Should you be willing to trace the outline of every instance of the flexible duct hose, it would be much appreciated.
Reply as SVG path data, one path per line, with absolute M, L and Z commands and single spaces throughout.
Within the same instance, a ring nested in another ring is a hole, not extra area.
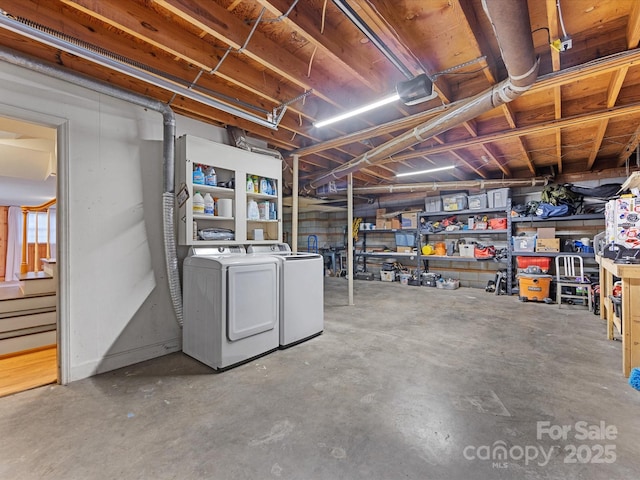
M 163 232 L 165 252 L 166 266 L 170 296 L 175 312 L 177 321 L 181 327 L 183 324 L 183 313 L 182 296 L 180 282 L 174 229 L 175 205 L 174 194 L 171 192 L 164 192 L 162 196 L 163 208 Z

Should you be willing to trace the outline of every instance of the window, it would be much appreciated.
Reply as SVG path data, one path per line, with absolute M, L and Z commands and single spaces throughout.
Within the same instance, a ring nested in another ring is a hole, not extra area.
M 47 242 L 47 212 L 29 212 L 27 218 L 27 243 L 36 243 L 36 215 L 37 217 L 37 228 L 38 232 L 37 239 L 38 243 L 42 244 Z M 50 211 L 49 219 L 51 224 L 50 227 L 50 244 L 56 244 L 56 211 L 53 207 Z

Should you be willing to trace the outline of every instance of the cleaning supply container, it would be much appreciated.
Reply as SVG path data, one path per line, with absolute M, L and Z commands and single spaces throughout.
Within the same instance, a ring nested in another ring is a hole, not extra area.
M 198 190 L 194 195 L 193 198 L 193 213 L 196 214 L 204 214 L 204 199 Z
M 518 274 L 519 286 L 519 299 L 522 301 L 527 301 L 550 302 L 550 287 L 552 278 L 552 275 L 540 274 L 523 274 Z
M 409 279 L 411 278 L 411 274 L 404 273 L 400 273 L 399 277 L 400 279 L 400 284 L 403 285 L 408 285 L 409 283 Z
M 214 211 L 215 205 L 213 198 L 209 193 L 206 193 L 203 200 L 204 200 L 204 214 L 207 215 L 214 215 Z

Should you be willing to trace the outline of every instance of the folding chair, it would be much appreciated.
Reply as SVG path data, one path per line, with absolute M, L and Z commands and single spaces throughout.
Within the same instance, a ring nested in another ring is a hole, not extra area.
M 556 287 L 556 300 L 559 308 L 561 307 L 563 298 L 569 301 L 566 303 L 575 303 L 575 300 L 582 300 L 588 307 L 589 311 L 592 311 L 592 288 L 590 280 L 584 274 L 583 260 L 581 256 L 568 254 L 566 255 L 558 255 L 555 259 Z

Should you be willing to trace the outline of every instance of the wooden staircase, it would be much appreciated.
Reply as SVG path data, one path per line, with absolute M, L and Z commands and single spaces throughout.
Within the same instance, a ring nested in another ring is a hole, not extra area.
M 43 271 L 28 271 L 26 257 L 26 224 L 28 212 L 33 211 L 39 212 L 48 211 L 49 207 L 55 203 L 54 199 L 40 206 L 32 207 L 22 207 L 23 213 L 23 243 L 21 272 L 15 276 L 17 281 L 0 283 L 0 356 L 10 355 L 15 353 L 57 344 L 57 286 L 58 280 L 56 258 L 41 259 Z M 47 243 L 47 253 L 50 253 L 50 240 L 48 234 Z
M 0 288 L 0 356 L 22 351 L 56 344 L 57 306 L 57 273 L 55 259 L 47 259 L 45 271 L 41 272 L 30 272 L 26 274 L 18 274 L 19 281 Z

